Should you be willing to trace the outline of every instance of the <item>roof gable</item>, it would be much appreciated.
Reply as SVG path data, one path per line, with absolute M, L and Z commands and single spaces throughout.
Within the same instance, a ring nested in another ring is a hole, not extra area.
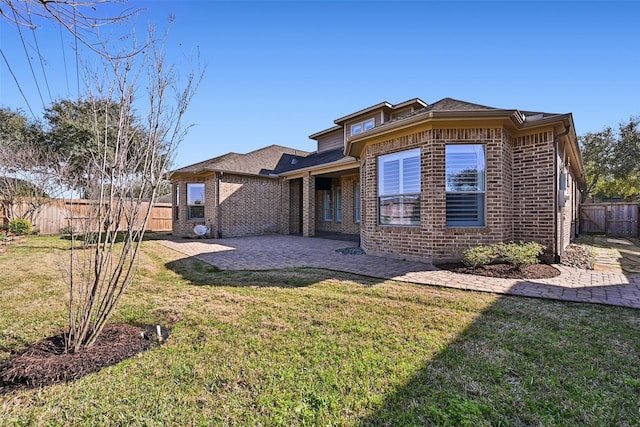
M 468 102 L 446 97 L 430 105 L 428 108 L 429 111 L 467 111 L 490 110 L 497 110 L 497 108 L 487 106 Z

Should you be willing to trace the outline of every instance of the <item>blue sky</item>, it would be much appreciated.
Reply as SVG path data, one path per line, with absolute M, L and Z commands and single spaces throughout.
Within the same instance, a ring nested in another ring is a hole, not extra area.
M 578 134 L 599 130 L 640 114 L 640 2 L 444 1 L 261 2 L 179 1 L 128 1 L 128 7 L 147 9 L 134 20 L 140 28 L 150 22 L 164 29 L 170 13 L 177 17 L 169 35 L 168 60 L 187 72 L 189 54 L 197 48 L 207 71 L 186 117 L 194 126 L 181 146 L 175 166 L 182 166 L 232 151 L 247 152 L 273 143 L 311 151 L 316 147 L 308 135 L 332 126 L 337 118 L 385 100 L 395 104 L 417 96 L 430 104 L 446 96 L 495 107 L 573 114 Z M 45 25 L 35 35 L 46 63 L 32 62 L 46 106 L 50 103 L 41 67 L 47 75 L 52 99 L 77 96 L 73 50 L 67 37 Z M 3 20 L 0 24 L 0 45 L 36 116 L 43 108 L 16 28 Z M 29 111 L 6 64 L 0 57 L 0 105 Z M 28 52 L 34 56 L 32 32 L 24 32 Z

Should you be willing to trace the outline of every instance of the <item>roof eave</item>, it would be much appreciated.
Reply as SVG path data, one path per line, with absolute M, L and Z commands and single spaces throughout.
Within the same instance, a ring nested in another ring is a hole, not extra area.
M 309 135 L 309 138 L 314 140 L 320 137 L 334 132 L 342 129 L 342 126 L 338 125 L 335 126 L 316 133 Z
M 206 168 L 207 172 L 218 173 L 224 175 L 224 174 L 255 177 L 268 178 L 279 178 L 279 176 L 274 174 L 264 174 L 248 172 L 244 172 L 229 170 L 213 168 Z
M 296 169 L 280 173 L 279 176 L 288 179 L 294 178 L 312 171 L 321 171 L 324 169 L 329 169 L 337 166 L 353 164 L 356 165 L 360 165 L 356 158 L 349 156 L 347 156 L 340 159 L 330 162 L 318 165 L 311 166 L 299 169 Z
M 419 98 L 414 98 L 409 100 L 408 100 L 398 104 L 393 105 L 393 109 L 400 109 L 413 104 L 418 104 L 422 106 L 423 107 L 427 107 L 430 105 L 423 101 Z
M 524 118 L 518 110 L 496 110 L 449 111 L 428 111 L 402 120 L 377 127 L 357 135 L 348 137 L 345 149 L 345 155 L 352 156 L 352 146 L 374 136 L 378 136 L 393 132 L 403 128 L 412 126 L 420 122 L 427 121 L 453 120 L 458 119 L 462 120 L 474 118 L 502 118 L 509 119 L 515 123 L 520 123 L 524 122 Z
M 351 119 L 359 116 L 376 110 L 382 108 L 387 108 L 392 109 L 393 105 L 386 101 L 380 103 L 366 108 L 353 113 L 335 120 L 333 122 L 339 125 L 344 122 Z

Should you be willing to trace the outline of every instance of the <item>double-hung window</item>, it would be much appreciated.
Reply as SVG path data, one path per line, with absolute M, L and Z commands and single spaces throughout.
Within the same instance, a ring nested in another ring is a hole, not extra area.
M 204 183 L 187 183 L 187 200 L 188 216 L 188 220 L 204 220 L 205 216 L 204 195 L 205 191 L 205 187 Z
M 485 226 L 486 170 L 485 147 L 480 144 L 452 144 L 446 146 L 446 226 L 451 227 L 480 227 Z
M 378 201 L 379 225 L 396 225 L 415 226 L 420 225 L 420 149 L 413 149 L 381 156 L 378 159 Z

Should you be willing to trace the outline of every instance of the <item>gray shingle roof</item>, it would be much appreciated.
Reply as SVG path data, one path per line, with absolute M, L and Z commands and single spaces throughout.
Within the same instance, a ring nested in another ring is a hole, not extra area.
M 172 171 L 172 174 L 179 173 L 197 173 L 211 171 L 218 171 L 233 172 L 247 174 L 269 174 L 279 163 L 283 155 L 296 155 L 303 156 L 309 153 L 305 151 L 276 145 L 272 145 L 244 154 L 234 153 L 230 153 L 207 160 Z
M 344 155 L 343 148 L 337 148 L 325 151 L 313 153 L 307 156 L 283 155 L 281 160 L 273 171 L 273 173 L 278 174 L 325 164 L 339 160 L 345 157 Z

